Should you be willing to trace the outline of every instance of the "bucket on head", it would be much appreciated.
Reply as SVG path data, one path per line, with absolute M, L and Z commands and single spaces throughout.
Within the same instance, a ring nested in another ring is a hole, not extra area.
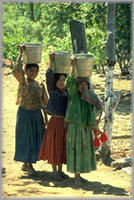
M 30 43 L 32 44 L 28 43 L 30 44 L 26 43 L 28 44 L 24 44 L 24 63 L 39 63 L 41 62 L 42 50 L 42 44 L 36 43 Z
M 92 75 L 92 71 L 94 62 L 94 57 L 93 55 L 85 54 L 75 54 L 76 60 L 76 76 L 79 77 L 90 77 Z
M 71 52 L 61 51 L 54 51 L 54 72 L 57 73 L 63 73 L 68 74 L 70 72 L 71 62 L 71 56 L 72 56 Z

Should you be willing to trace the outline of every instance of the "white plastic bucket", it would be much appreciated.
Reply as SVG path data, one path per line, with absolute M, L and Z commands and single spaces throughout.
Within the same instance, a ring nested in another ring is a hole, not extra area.
M 93 55 L 85 54 L 75 54 L 76 60 L 76 76 L 79 77 L 91 77 L 92 73 L 92 71 L 94 63 L 94 57 Z
M 41 63 L 42 49 L 42 44 L 34 43 L 32 44 L 23 44 L 25 45 L 24 50 L 24 63 Z
M 72 56 L 71 52 L 61 51 L 54 51 L 54 72 L 57 73 L 64 73 L 68 74 L 70 72 L 71 62 L 71 56 Z

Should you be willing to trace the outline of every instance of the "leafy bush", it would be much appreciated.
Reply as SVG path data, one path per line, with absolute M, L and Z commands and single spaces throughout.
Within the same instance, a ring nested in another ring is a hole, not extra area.
M 106 58 L 107 58 L 105 45 L 106 37 L 106 32 L 104 32 L 99 29 L 95 27 L 94 28 L 86 29 L 87 41 L 87 46 L 90 53 L 94 54 L 94 63 L 96 67 L 96 72 L 99 73 L 101 72 L 101 67 L 103 72 L 104 73 L 105 73 L 104 66 L 108 65 L 107 64 L 107 62 Z
M 7 32 L 6 37 L 4 34 L 3 39 L 3 48 L 4 46 L 2 53 L 4 58 L 9 58 L 11 61 L 11 68 L 12 66 L 16 60 L 18 53 L 18 43 L 19 45 L 20 41 L 23 41 L 23 36 L 19 33 L 15 32 L 17 33 L 13 33 Z
M 32 2 L 24 3 L 3 3 L 3 58 L 10 58 L 13 62 L 16 60 L 18 52 L 18 46 L 20 41 L 27 42 L 38 42 L 43 43 L 43 50 L 47 53 L 52 50 L 72 51 L 72 47 L 69 24 L 70 20 L 75 19 L 84 22 L 87 39 L 87 44 L 88 52 L 94 54 L 95 58 L 96 71 L 100 73 L 102 68 L 104 73 L 104 66 L 107 65 L 106 56 L 105 44 L 106 38 L 106 19 L 107 3 L 87 3 L 69 2 L 63 3 L 59 2 L 51 3 L 34 3 Z M 127 74 L 130 70 L 131 60 L 130 31 L 131 3 L 116 3 L 116 25 L 115 36 L 117 61 L 119 64 L 122 72 L 125 70 Z
M 118 4 L 116 10 L 116 45 L 116 49 L 117 61 L 119 64 L 121 71 L 122 75 L 125 75 L 130 73 L 131 61 L 132 63 L 131 54 L 131 37 L 130 33 L 131 31 L 131 4 L 125 3 L 127 4 Z
M 9 24 L 9 21 L 4 24 L 3 45 L 3 49 L 2 54 L 4 58 L 9 58 L 11 61 L 11 67 L 12 67 L 17 58 L 18 54 L 18 47 L 20 42 L 28 43 L 32 43 L 37 42 L 37 43 L 42 41 L 41 34 L 40 24 L 38 22 L 36 23 L 32 23 L 31 20 L 24 17 L 20 17 L 16 23 L 13 19 Z

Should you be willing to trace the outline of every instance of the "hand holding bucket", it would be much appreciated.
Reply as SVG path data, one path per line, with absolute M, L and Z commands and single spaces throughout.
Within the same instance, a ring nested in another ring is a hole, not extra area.
M 49 68 L 53 69 L 54 61 L 54 52 L 52 51 L 50 51 L 49 56 L 50 61 L 49 66 Z

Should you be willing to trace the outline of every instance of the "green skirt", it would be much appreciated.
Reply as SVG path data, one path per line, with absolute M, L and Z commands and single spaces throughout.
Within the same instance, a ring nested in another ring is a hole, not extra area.
M 67 157 L 67 170 L 68 172 L 79 173 L 86 173 L 96 169 L 96 158 L 95 151 L 93 143 L 93 137 L 92 132 L 90 128 L 86 128 L 86 129 L 82 127 L 78 124 L 72 123 L 70 123 L 68 128 L 66 141 Z

